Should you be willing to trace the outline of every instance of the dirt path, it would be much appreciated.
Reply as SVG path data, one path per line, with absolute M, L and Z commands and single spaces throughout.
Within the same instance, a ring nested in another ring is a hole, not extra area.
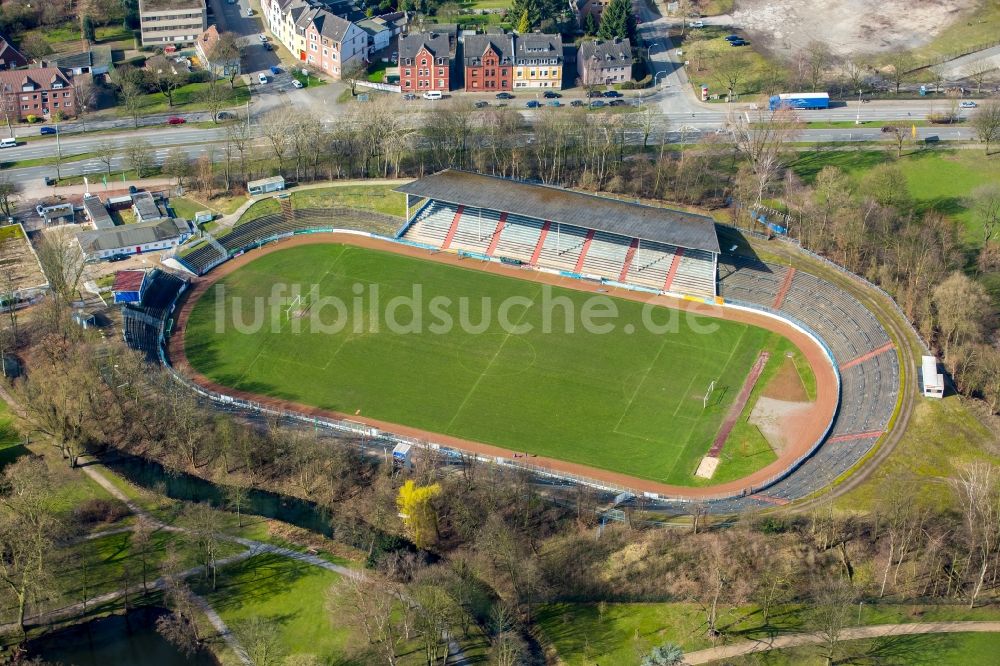
M 952 621 L 946 622 L 914 623 L 864 626 L 845 629 L 840 635 L 839 640 L 853 640 L 884 637 L 945 633 L 1000 633 L 1000 622 L 992 621 Z M 826 640 L 819 634 L 792 634 L 767 639 L 742 641 L 728 645 L 692 652 L 685 656 L 684 663 L 692 666 L 760 652 L 822 643 Z
M 194 303 L 216 282 L 263 255 L 293 247 L 321 243 L 340 243 L 380 250 L 585 292 L 606 293 L 611 296 L 695 313 L 756 326 L 783 335 L 799 348 L 812 368 L 817 380 L 817 398 L 808 417 L 786 431 L 788 445 L 776 461 L 744 478 L 712 486 L 697 488 L 669 485 L 552 458 L 531 457 L 531 464 L 548 471 L 579 476 L 618 488 L 626 488 L 636 493 L 651 492 L 666 497 L 701 500 L 735 495 L 753 490 L 783 471 L 822 437 L 833 417 L 838 403 L 836 376 L 824 352 L 810 337 L 784 322 L 763 314 L 622 289 L 500 264 L 460 258 L 454 254 L 428 251 L 391 242 L 343 233 L 323 233 L 294 237 L 253 250 L 216 268 L 209 274 L 195 280 L 175 318 L 174 333 L 169 341 L 168 354 L 175 368 L 207 390 L 257 402 L 274 409 L 292 411 L 318 417 L 349 420 L 362 423 L 393 433 L 491 457 L 510 459 L 514 453 L 508 449 L 359 416 L 342 414 L 298 403 L 237 390 L 218 384 L 193 369 L 185 355 L 184 336 L 187 321 Z

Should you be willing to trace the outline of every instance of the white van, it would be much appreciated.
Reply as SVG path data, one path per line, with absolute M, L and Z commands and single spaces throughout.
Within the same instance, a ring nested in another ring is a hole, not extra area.
M 260 84 L 263 85 L 268 83 L 268 79 L 265 73 L 259 73 L 258 78 Z
M 422 94 L 423 99 L 430 100 L 438 100 L 442 99 L 443 95 L 440 91 L 427 91 Z
M 8 148 L 17 146 L 17 141 L 16 137 L 12 138 L 8 138 L 0 139 L 0 148 Z

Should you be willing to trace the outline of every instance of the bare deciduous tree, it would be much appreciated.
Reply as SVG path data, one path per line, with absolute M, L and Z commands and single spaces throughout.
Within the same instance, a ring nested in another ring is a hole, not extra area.
M 991 144 L 1000 140 L 1000 103 L 994 100 L 990 100 L 982 103 L 976 111 L 970 116 L 970 122 L 976 132 L 978 139 L 985 144 L 986 155 L 989 154 Z
M 963 523 L 968 554 L 968 567 L 973 576 L 969 593 L 969 608 L 974 607 L 985 582 L 989 567 L 996 564 L 996 558 L 1000 548 L 1000 477 L 995 466 L 985 461 L 977 461 L 964 466 L 959 470 L 958 478 L 952 480 L 952 486 L 962 510 Z
M 755 188 L 753 204 L 760 204 L 769 186 L 782 169 L 786 144 L 793 139 L 802 125 L 792 110 L 780 107 L 774 110 L 769 109 L 765 100 L 749 111 L 730 114 L 729 125 L 736 150 L 744 157 L 753 175 Z

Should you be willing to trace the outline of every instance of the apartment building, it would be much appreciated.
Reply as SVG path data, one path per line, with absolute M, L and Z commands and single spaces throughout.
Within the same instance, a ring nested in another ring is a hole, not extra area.
M 369 35 L 354 23 L 335 14 L 319 4 L 305 0 L 262 0 L 261 6 L 265 24 L 270 33 L 301 62 L 308 64 L 337 80 L 341 79 L 345 71 L 366 60 L 369 43 Z
M 205 0 L 139 0 L 140 29 L 142 43 L 146 46 L 187 46 L 195 44 L 199 37 L 207 29 L 207 12 Z
M 517 36 L 513 75 L 513 85 L 515 89 L 539 88 L 557 90 L 562 89 L 564 60 L 561 34 L 552 34 L 531 33 Z
M 44 67 L 35 69 L 0 71 L 0 109 L 7 120 L 20 122 L 26 120 L 29 115 L 41 118 L 50 118 L 57 113 L 67 116 L 76 116 L 75 93 L 68 74 L 56 67 Z
M 580 84 L 584 86 L 616 84 L 631 80 L 633 60 L 631 46 L 628 39 L 620 40 L 596 40 L 583 42 L 578 49 L 577 58 L 577 68 Z
M 465 89 L 469 92 L 496 91 L 510 91 L 512 87 L 514 64 L 514 34 L 479 34 L 466 36 L 464 42 L 464 59 Z
M 450 91 L 451 49 L 451 39 L 449 33 L 435 31 L 431 32 L 411 33 L 399 39 L 399 66 L 401 91 L 405 93 L 424 92 L 434 90 L 444 92 Z

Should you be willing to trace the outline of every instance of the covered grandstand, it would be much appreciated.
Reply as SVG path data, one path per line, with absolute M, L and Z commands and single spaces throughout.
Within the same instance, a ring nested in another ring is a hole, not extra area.
M 545 269 L 571 275 L 630 285 L 647 290 L 707 298 L 716 297 L 716 270 L 719 247 L 713 220 L 705 216 L 540 185 L 448 169 L 396 188 L 407 196 L 407 223 L 399 235 L 404 240 L 434 249 L 457 252 Z M 415 213 L 410 215 L 411 196 L 416 198 Z
M 173 308 L 177 297 L 187 283 L 183 279 L 159 269 L 154 269 L 145 275 L 141 301 L 122 304 L 123 336 L 128 347 L 144 352 L 150 361 L 159 361 L 159 345 L 162 330 Z

